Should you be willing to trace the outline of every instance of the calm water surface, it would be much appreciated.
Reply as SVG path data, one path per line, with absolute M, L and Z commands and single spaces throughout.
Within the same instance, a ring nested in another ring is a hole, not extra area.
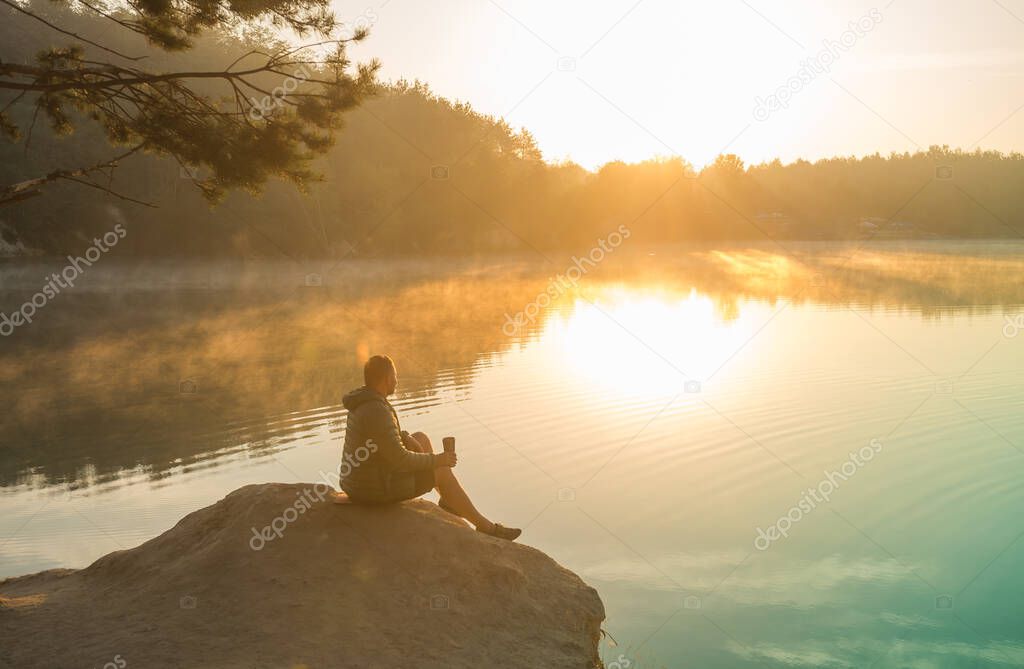
M 406 428 L 460 439 L 459 475 L 482 508 L 598 588 L 607 607 L 605 661 L 628 659 L 633 667 L 1007 667 L 1024 665 L 1024 486 L 1024 291 L 1024 245 L 935 243 L 868 245 L 621 253 L 588 272 L 575 287 L 538 299 L 572 263 L 560 255 L 544 266 L 522 262 L 287 264 L 100 264 L 41 311 L 33 324 L 0 341 L 0 577 L 59 567 L 83 567 L 104 553 L 137 545 L 245 483 L 312 480 L 337 468 L 345 417 L 339 397 L 360 382 L 360 361 L 368 352 L 389 352 L 400 364 L 399 410 Z M 3 311 L 13 309 L 40 288 L 46 263 L 20 261 L 0 267 Z M 782 527 L 788 536 L 755 542 L 771 526 Z M 523 311 L 534 316 L 515 329 L 505 317 Z

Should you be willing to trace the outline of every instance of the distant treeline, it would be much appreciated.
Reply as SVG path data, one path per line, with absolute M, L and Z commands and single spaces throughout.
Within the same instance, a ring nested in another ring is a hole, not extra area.
M 745 166 L 737 156 L 724 155 L 700 171 L 678 157 L 631 164 L 612 162 L 592 172 L 572 163 L 546 163 L 530 133 L 433 94 L 425 84 L 401 81 L 381 86 L 377 96 L 351 113 L 330 154 L 317 166 L 324 180 L 304 195 L 288 184 L 271 182 L 262 194 L 234 193 L 213 210 L 202 199 L 183 168 L 168 159 L 144 155 L 131 158 L 112 175 L 119 193 L 158 205 L 149 209 L 73 183 L 52 187 L 43 196 L 0 210 L 0 229 L 5 241 L 48 252 L 66 253 L 113 226 L 119 209 L 129 232 L 121 250 L 142 255 L 357 256 L 463 253 L 586 248 L 623 223 L 632 231 L 633 244 L 691 241 L 701 242 L 912 237 L 1020 237 L 1024 231 L 1024 158 L 1020 153 L 968 152 L 938 146 L 923 152 Z M 57 167 L 75 168 L 119 152 L 86 124 L 71 137 L 56 138 L 44 127 L 36 126 L 29 145 L 0 140 L 0 185 L 39 176 Z M 122 51 L 153 53 L 149 67 L 220 67 L 255 44 L 266 44 L 267 35 L 207 37 L 192 51 L 172 56 L 154 52 L 126 31 L 110 30 L 106 21 L 46 4 L 46 12 L 61 15 L 61 25 L 83 35 L 105 34 L 104 42 Z M 43 48 L 67 43 L 68 39 L 5 8 L 0 14 L 0 60 L 21 63 Z M 13 108 L 19 118 L 30 120 L 33 109 L 18 102 Z M 3 94 L 0 107 L 14 96 Z

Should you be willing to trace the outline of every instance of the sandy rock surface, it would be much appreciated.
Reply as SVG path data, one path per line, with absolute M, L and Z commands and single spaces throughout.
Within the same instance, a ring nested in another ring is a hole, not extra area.
M 362 507 L 317 501 L 313 484 L 267 484 L 242 487 L 215 504 L 186 516 L 173 529 L 133 549 L 111 553 L 82 570 L 54 570 L 0 581 L 0 666 L 21 668 L 244 667 L 305 668 L 332 667 L 356 669 L 522 667 L 587 669 L 598 666 L 597 647 L 604 608 L 595 590 L 539 550 L 483 536 L 429 502 L 417 501 L 386 507 Z

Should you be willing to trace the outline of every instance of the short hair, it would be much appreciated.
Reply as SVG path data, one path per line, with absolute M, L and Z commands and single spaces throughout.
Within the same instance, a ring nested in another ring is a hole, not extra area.
M 391 371 L 396 369 L 394 361 L 388 355 L 372 355 L 365 364 L 363 372 L 365 385 L 370 386 L 383 379 Z

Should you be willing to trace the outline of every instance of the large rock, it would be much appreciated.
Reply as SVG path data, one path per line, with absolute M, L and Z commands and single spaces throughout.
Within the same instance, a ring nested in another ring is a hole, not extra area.
M 83 570 L 56 570 L 0 581 L 0 667 L 103 667 L 114 669 L 181 667 L 254 668 L 437 668 L 531 667 L 583 669 L 599 666 L 597 647 L 604 610 L 596 591 L 537 549 L 485 537 L 425 500 L 384 507 L 363 507 L 318 501 L 314 484 L 244 486 L 215 504 L 186 516 L 174 528 L 134 549 L 111 553 Z

